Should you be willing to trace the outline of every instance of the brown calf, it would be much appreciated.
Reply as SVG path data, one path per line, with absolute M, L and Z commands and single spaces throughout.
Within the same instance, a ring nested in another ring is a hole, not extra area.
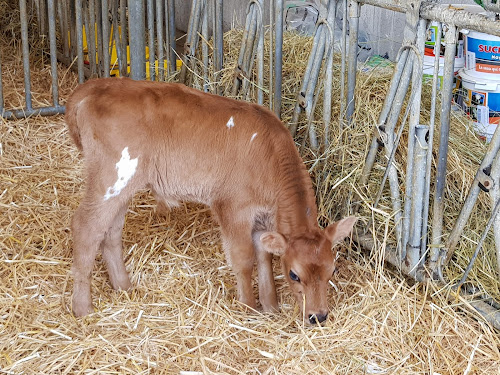
M 96 254 L 101 248 L 114 289 L 128 289 L 131 285 L 123 262 L 121 238 L 125 215 L 130 199 L 137 190 L 149 187 L 161 203 L 172 207 L 180 201 L 193 201 L 209 205 L 221 228 L 224 250 L 236 276 L 239 301 L 253 308 L 257 307 L 251 283 L 253 265 L 256 259 L 259 279 L 259 298 L 264 311 L 278 311 L 278 305 L 272 269 L 272 255 L 280 255 L 284 274 L 301 307 L 311 323 L 324 321 L 327 316 L 327 293 L 328 283 L 334 269 L 335 256 L 331 247 L 349 235 L 356 219 L 350 216 L 321 230 L 317 222 L 317 210 L 311 180 L 289 132 L 275 115 L 261 106 L 204 93 L 179 84 L 159 83 L 112 78 L 92 80 L 78 87 L 67 102 L 66 119 L 71 137 L 84 156 L 86 180 L 85 195 L 72 220 L 73 244 L 73 270 L 74 285 L 72 307 L 75 315 L 82 316 L 92 312 L 90 280 Z

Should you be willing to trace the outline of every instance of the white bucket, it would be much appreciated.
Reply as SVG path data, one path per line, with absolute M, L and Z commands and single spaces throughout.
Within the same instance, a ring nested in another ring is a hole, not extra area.
M 469 74 L 470 71 L 462 69 L 459 73 L 461 80 L 462 87 L 461 92 L 463 110 L 469 115 L 474 122 L 474 126 L 479 135 L 484 138 L 489 142 L 491 139 L 500 121 L 500 75 L 495 79 L 490 78 L 491 74 L 482 74 L 477 72 L 473 75 Z
M 467 74 L 480 78 L 486 74 L 490 79 L 500 79 L 500 37 L 474 31 L 469 31 L 466 36 L 466 66 Z
M 433 72 L 434 74 L 434 63 L 435 57 L 433 56 L 424 55 L 423 62 L 423 82 L 432 82 Z M 444 57 L 440 57 L 439 60 L 438 83 L 438 88 L 442 86 L 443 81 L 444 69 Z M 454 67 L 454 74 L 457 75 L 460 69 L 464 68 L 464 64 L 465 62 L 464 58 L 455 58 Z

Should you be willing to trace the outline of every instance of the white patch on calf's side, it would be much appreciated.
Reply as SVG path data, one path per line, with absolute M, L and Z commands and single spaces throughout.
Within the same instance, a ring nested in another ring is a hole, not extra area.
M 119 195 L 122 190 L 133 176 L 135 174 L 138 163 L 138 158 L 131 159 L 128 151 L 128 147 L 125 147 L 122 152 L 120 160 L 116 164 L 118 178 L 114 185 L 108 188 L 104 196 L 104 200 L 108 200 L 108 199 Z
M 229 129 L 233 128 L 235 125 L 233 117 L 231 116 L 226 125 L 228 128 Z
M 258 134 L 259 133 L 254 133 L 251 138 L 250 141 L 250 142 L 254 142 L 253 141 L 256 137 Z

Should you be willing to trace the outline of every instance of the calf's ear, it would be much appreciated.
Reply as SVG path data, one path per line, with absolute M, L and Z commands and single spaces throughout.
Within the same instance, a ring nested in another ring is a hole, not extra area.
M 255 239 L 256 244 L 261 251 L 265 251 L 275 255 L 279 256 L 283 255 L 287 247 L 287 242 L 283 235 L 277 232 L 260 232 L 256 234 Z
M 332 245 L 339 243 L 349 236 L 357 219 L 355 216 L 350 216 L 331 224 L 325 228 L 325 235 L 332 243 Z

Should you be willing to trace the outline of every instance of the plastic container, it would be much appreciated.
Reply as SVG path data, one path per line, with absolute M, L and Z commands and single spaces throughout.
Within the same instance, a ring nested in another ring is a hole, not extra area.
M 500 37 L 474 31 L 469 31 L 466 36 L 466 66 L 467 74 L 480 78 L 485 76 L 483 75 L 487 73 L 489 78 L 500 79 Z
M 478 134 L 489 142 L 491 139 L 500 121 L 500 75 L 495 79 L 490 78 L 491 74 L 483 74 L 476 71 L 473 75 L 469 74 L 469 70 L 462 69 L 459 72 L 462 88 L 460 89 L 461 105 L 463 109 L 471 118 L 474 122 L 474 126 Z
M 434 69 L 434 56 L 424 55 L 423 64 L 423 82 L 432 82 L 432 80 Z M 444 68 L 444 57 L 440 57 L 439 60 L 438 83 L 438 88 L 440 88 L 443 82 Z M 462 58 L 455 58 L 454 69 L 454 74 L 457 75 L 460 69 L 464 68 L 465 60 L 462 55 Z

